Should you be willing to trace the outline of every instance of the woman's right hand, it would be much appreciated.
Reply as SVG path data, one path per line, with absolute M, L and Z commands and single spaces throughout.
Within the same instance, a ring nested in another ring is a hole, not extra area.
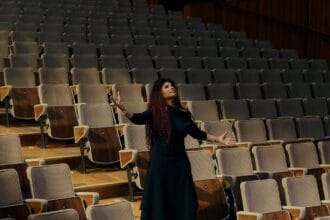
M 110 100 L 111 100 L 113 104 L 122 110 L 124 109 L 124 108 L 121 103 L 120 94 L 118 90 L 117 95 L 118 96 L 110 96 Z

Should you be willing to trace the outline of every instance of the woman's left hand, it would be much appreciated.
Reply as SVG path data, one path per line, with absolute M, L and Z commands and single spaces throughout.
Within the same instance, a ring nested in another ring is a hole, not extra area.
M 228 137 L 228 132 L 225 132 L 225 133 L 219 136 L 218 139 L 219 142 L 225 145 L 234 145 L 236 143 L 234 139 L 230 137 Z

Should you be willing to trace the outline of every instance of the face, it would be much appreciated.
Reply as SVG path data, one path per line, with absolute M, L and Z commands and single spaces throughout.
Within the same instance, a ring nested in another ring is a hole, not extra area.
M 170 99 L 176 97 L 177 93 L 176 89 L 171 82 L 165 82 L 162 87 L 161 90 L 162 96 L 163 94 L 164 99 Z

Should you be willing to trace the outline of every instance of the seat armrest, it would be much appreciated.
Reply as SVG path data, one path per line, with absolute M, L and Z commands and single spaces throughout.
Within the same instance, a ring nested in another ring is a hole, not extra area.
M 115 126 L 117 130 L 119 135 L 122 136 L 124 134 L 124 130 L 125 126 L 129 125 L 125 123 L 121 123 L 123 124 L 116 124 Z
M 252 142 L 236 142 L 236 145 L 239 147 L 251 148 L 253 144 Z
M 267 172 L 258 171 L 254 171 L 254 175 L 255 173 L 259 178 L 260 179 L 267 179 L 272 177 L 272 174 Z
M 285 145 L 293 143 L 303 143 L 308 142 L 312 142 L 315 140 L 312 138 L 298 138 L 298 139 L 290 141 L 284 141 L 283 140 L 282 145 Z
M 79 143 L 83 138 L 87 138 L 89 129 L 89 126 L 80 125 L 78 126 L 74 126 L 74 137 L 75 143 Z
M 330 200 L 322 200 L 322 202 L 321 200 L 322 204 L 327 206 L 329 210 L 330 208 Z
M 302 207 L 292 206 L 283 206 L 283 208 L 284 210 L 289 212 L 292 219 L 294 220 L 299 219 L 303 219 L 305 216 L 306 209 Z
M 31 199 L 25 199 L 24 201 L 25 203 L 29 208 L 33 214 L 38 213 L 39 213 L 43 212 L 47 210 L 47 207 L 48 201 L 44 199 L 40 199 L 35 198 Z
M 288 168 L 289 171 L 293 172 L 294 176 L 302 176 L 306 174 L 308 169 L 304 168 Z
M 124 150 L 120 150 L 119 153 L 120 164 L 121 168 L 124 168 L 130 164 L 135 162 L 137 158 L 137 155 L 138 151 L 134 149 L 128 149 Z
M 39 121 L 40 117 L 41 117 L 47 114 L 47 112 L 48 104 L 36 104 L 38 105 L 34 105 L 34 116 L 36 121 Z
M 1 86 L 0 89 L 0 101 L 3 101 L 5 98 L 10 96 L 10 92 L 12 88 L 12 86 Z
M 45 164 L 45 160 L 42 158 L 37 158 L 35 159 L 26 159 L 25 161 L 28 165 L 28 166 L 32 167 L 30 166 L 41 166 Z
M 201 144 L 200 147 L 204 150 L 205 150 L 209 151 L 212 155 L 214 154 L 216 149 L 218 148 L 218 145 L 212 144 Z
M 272 145 L 280 145 L 284 142 L 281 140 L 268 140 L 268 144 L 269 143 Z
M 217 177 L 220 181 L 224 187 L 225 188 L 230 188 L 235 184 L 236 180 L 237 179 L 233 176 L 229 176 L 219 175 Z
M 252 212 L 242 211 L 238 211 L 237 214 L 237 220 L 262 220 L 262 214 L 260 213 Z
M 76 195 L 81 199 L 83 203 L 86 207 L 90 205 L 94 205 L 99 203 L 99 193 L 95 192 L 77 192 Z
M 328 172 L 330 172 L 330 164 L 320 164 L 320 167 L 323 168 Z
M 78 94 L 78 89 L 77 85 L 71 85 L 70 88 L 72 95 L 75 96 Z

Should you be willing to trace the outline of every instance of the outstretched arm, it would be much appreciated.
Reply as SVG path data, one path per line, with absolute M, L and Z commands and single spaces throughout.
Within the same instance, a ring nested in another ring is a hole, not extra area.
M 215 142 L 225 145 L 231 145 L 235 144 L 235 142 L 232 138 L 227 136 L 228 134 L 228 132 L 225 132 L 225 133 L 219 136 L 215 136 L 210 134 L 207 134 L 206 140 L 211 142 Z
M 121 111 L 123 115 L 124 115 L 129 119 L 130 119 L 134 116 L 133 115 L 131 112 L 127 111 L 127 110 L 123 104 L 122 105 L 120 98 L 120 94 L 118 90 L 117 96 L 110 96 L 110 98 L 113 104 L 118 107 Z

